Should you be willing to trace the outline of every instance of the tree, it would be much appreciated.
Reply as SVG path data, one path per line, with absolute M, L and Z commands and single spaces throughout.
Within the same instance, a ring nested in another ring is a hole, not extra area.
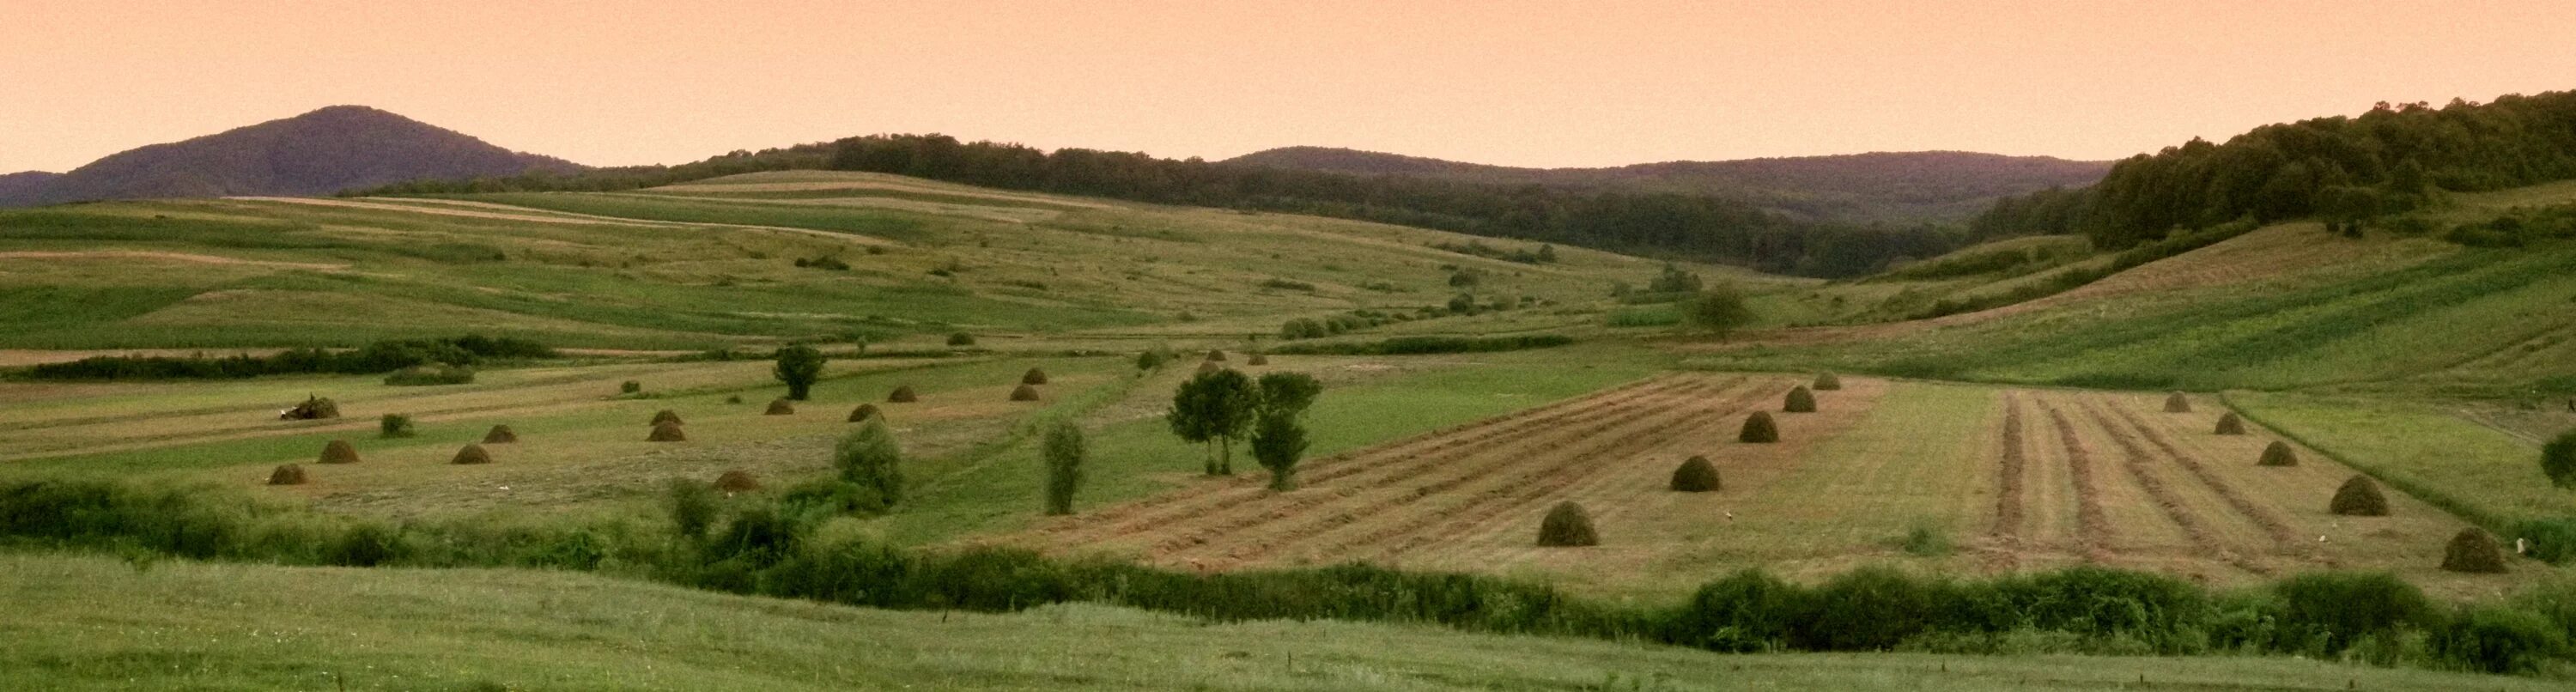
M 1257 383 L 1259 397 L 1255 407 L 1256 422 L 1253 427 L 1251 445 L 1256 460 L 1272 473 L 1270 488 L 1279 492 L 1295 489 L 1294 469 L 1309 445 L 1301 417 L 1323 390 L 1321 384 L 1309 374 L 1289 372 L 1274 372 L 1262 376 Z
M 856 430 L 839 440 L 834 449 L 834 465 L 842 481 L 874 493 L 881 506 L 891 506 L 901 501 L 903 494 L 903 477 L 900 469 L 901 453 L 892 433 L 882 416 L 869 418 Z
M 1551 244 L 1542 244 L 1536 254 L 1537 261 L 1541 263 L 1553 263 L 1558 262 L 1559 258 L 1557 253 Z
M 1233 441 L 1243 436 L 1252 423 L 1260 396 L 1251 379 L 1236 370 L 1222 368 L 1197 375 L 1179 387 L 1167 419 L 1172 431 L 1185 441 L 1215 445 L 1215 453 L 1207 462 L 1206 471 L 1209 475 L 1231 475 L 1230 456 Z
M 1666 263 L 1657 277 L 1650 282 L 1648 290 L 1655 293 L 1685 293 L 1701 291 L 1703 285 L 1701 278 L 1694 273 L 1686 271 L 1671 263 Z
M 2543 448 L 2541 462 L 2544 472 L 2558 488 L 2576 489 L 2576 430 L 2571 430 L 2559 436 Z
M 788 386 L 787 398 L 793 400 L 808 400 L 811 386 L 819 379 L 826 359 L 819 351 L 809 346 L 799 344 L 778 349 L 774 376 Z
M 1300 415 L 1310 407 L 1322 390 L 1321 384 L 1309 374 L 1291 372 L 1274 372 L 1263 375 L 1257 382 L 1260 397 L 1257 404 L 1259 415 L 1285 414 L 1291 416 Z
M 1045 513 L 1052 515 L 1073 514 L 1073 500 L 1082 479 L 1081 467 L 1086 455 L 1086 440 L 1080 428 L 1069 421 L 1058 419 L 1049 423 L 1041 449 L 1046 468 L 1045 485 Z
M 1684 316 L 1686 324 L 1694 328 L 1722 335 L 1753 322 L 1754 314 L 1731 284 L 1721 283 L 1702 292 L 1686 304 Z

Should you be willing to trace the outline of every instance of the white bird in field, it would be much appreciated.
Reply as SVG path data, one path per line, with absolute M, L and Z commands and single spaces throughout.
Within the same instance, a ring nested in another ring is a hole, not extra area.
M 2321 543 L 2325 543 L 2329 541 L 2328 540 L 2326 535 L 2320 535 L 2317 540 Z
M 1730 511 L 1726 511 L 1724 514 L 1726 519 L 1731 522 L 1735 519 L 1735 515 Z

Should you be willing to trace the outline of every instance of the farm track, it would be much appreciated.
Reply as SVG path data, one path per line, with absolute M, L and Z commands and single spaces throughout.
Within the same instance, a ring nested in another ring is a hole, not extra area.
M 2139 443 L 2132 432 L 2122 429 L 2119 423 L 2091 402 L 2079 402 L 2085 413 L 2107 433 L 2124 454 L 2124 467 L 2141 488 L 2145 490 L 2168 519 L 2181 529 L 2194 547 L 2241 569 L 2263 576 L 2271 576 L 2277 571 L 2234 550 L 2228 550 L 2213 528 L 2187 504 L 2175 489 L 2167 485 L 2153 468 L 2154 456 Z
M 1645 398 L 1691 392 L 1702 384 L 1685 378 L 1664 377 L 1646 379 L 1608 390 L 1440 429 L 1390 443 L 1351 451 L 1321 459 L 1322 468 L 1303 474 L 1300 481 L 1311 487 L 1367 473 L 1400 471 L 1398 465 L 1426 454 L 1464 454 L 1490 447 L 1502 435 L 1547 427 L 1582 424 L 1617 413 L 1627 403 Z M 1268 494 L 1266 487 L 1256 478 L 1247 477 L 1220 484 L 1203 484 L 1110 508 L 1040 529 L 1035 533 L 1048 545 L 1082 544 L 1093 540 L 1143 532 Z
M 1515 513 L 1557 495 L 1582 495 L 1587 474 L 1597 482 L 1614 482 L 1615 474 L 1594 473 L 1640 454 L 1681 440 L 1721 430 L 1739 414 L 1765 400 L 1785 392 L 1787 388 L 1774 385 L 1747 390 L 1717 406 L 1685 419 L 1685 426 L 1657 429 L 1657 435 L 1626 439 L 1591 456 L 1607 460 L 1601 464 L 1585 464 L 1578 460 L 1567 460 L 1526 473 L 1443 512 L 1423 515 L 1412 521 L 1350 539 L 1338 545 L 1337 555 L 1375 545 L 1383 546 L 1370 556 L 1381 561 L 1400 557 L 1405 553 L 1428 546 L 1454 545 L 1464 537 L 1481 534 L 1515 518 Z M 1614 513 L 1606 510 L 1600 515 L 1605 518 Z
M 1606 410 L 1581 427 L 1535 436 L 1492 437 L 1472 449 L 1445 456 L 1409 456 L 1396 464 L 1387 465 L 1393 472 L 1373 480 L 1355 480 L 1326 492 L 1310 487 L 1307 492 L 1275 494 L 1255 499 L 1256 506 L 1232 508 L 1242 512 L 1228 520 L 1156 542 L 1148 558 L 1165 562 L 1217 541 L 1263 525 L 1286 520 L 1373 491 L 1383 493 L 1437 473 L 1446 473 L 1426 484 L 1370 501 L 1366 506 L 1318 516 L 1291 527 L 1277 529 L 1300 540 L 1384 512 L 1393 511 L 1492 478 L 1530 458 L 1574 450 L 1594 450 L 1602 446 L 1584 446 L 1606 437 L 1606 446 L 1616 446 L 1695 415 L 1701 397 L 1741 386 L 1741 379 L 1716 382 L 1702 381 L 1685 395 L 1653 403 Z M 1263 541 L 1220 557 L 1232 562 L 1270 553 L 1278 547 Z M 1462 468 L 1442 462 L 1475 459 L 1481 452 L 1504 452 Z
M 2070 419 L 2058 408 L 2043 401 L 2038 404 L 2050 418 L 2067 458 L 2067 469 L 2076 493 L 2079 551 L 2085 561 L 2098 564 L 2106 561 L 2114 537 L 2101 504 L 2101 491 L 2095 476 L 2090 450 L 2084 446 Z

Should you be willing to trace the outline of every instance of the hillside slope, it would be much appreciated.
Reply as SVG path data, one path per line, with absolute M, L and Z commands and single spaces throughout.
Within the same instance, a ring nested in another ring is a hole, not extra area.
M 173 143 L 151 145 L 115 154 L 63 174 L 32 172 L 0 176 L 0 206 L 27 206 L 86 200 L 206 197 L 234 195 L 316 195 L 423 178 L 463 178 L 522 174 L 529 171 L 571 172 L 582 167 L 559 159 L 509 151 L 463 134 L 363 106 L 332 106 L 296 116 Z
M 1227 164 L 1360 174 L 1424 176 L 1494 183 L 1537 184 L 1716 194 L 1739 197 L 1780 210 L 1824 219 L 1850 221 L 1958 220 L 1975 213 L 1996 198 L 2050 188 L 2089 185 L 2109 170 L 2109 162 L 2073 161 L 2048 157 L 2022 157 L 1955 151 L 1896 152 L 1718 161 L 1677 161 L 1612 167 L 1540 169 L 1497 166 L 1338 148 L 1300 146 L 1266 150 L 1226 160 Z

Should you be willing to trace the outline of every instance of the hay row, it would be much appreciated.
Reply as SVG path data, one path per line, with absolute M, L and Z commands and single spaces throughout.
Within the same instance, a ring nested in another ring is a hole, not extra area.
M 2303 550 L 2308 547 L 2278 514 L 2253 502 L 2199 461 L 2180 449 L 2162 434 L 2128 411 L 2114 408 L 2117 415 L 2143 434 L 2147 441 L 2207 486 L 2233 509 L 2259 527 L 2281 547 L 2296 550 Z
M 2056 407 L 2043 400 L 2038 403 L 2051 420 L 2067 458 L 2067 468 L 2077 496 L 2077 516 L 2080 553 L 2087 562 L 2098 564 L 2108 561 L 2115 536 L 2101 503 L 2102 491 L 2095 475 L 2090 451 L 2083 443 L 2070 419 Z
M 2023 478 L 2026 462 L 2022 403 L 2008 392 L 2001 395 L 2005 405 L 2005 415 L 2001 432 L 1999 463 L 1997 470 L 1998 491 L 1995 520 L 1989 534 L 2008 540 L 2019 538 L 2024 517 Z
M 2135 440 L 2119 429 L 2114 421 L 2099 410 L 2088 406 L 2085 411 L 2095 424 L 2107 432 L 2113 441 L 2124 453 L 2124 466 L 2132 479 L 2146 492 L 2167 518 L 2180 528 L 2196 549 L 2252 573 L 2264 576 L 2271 576 L 2277 571 L 2227 548 L 2216 538 L 2216 532 L 2185 504 L 2179 494 L 2153 472 L 2151 454 Z

